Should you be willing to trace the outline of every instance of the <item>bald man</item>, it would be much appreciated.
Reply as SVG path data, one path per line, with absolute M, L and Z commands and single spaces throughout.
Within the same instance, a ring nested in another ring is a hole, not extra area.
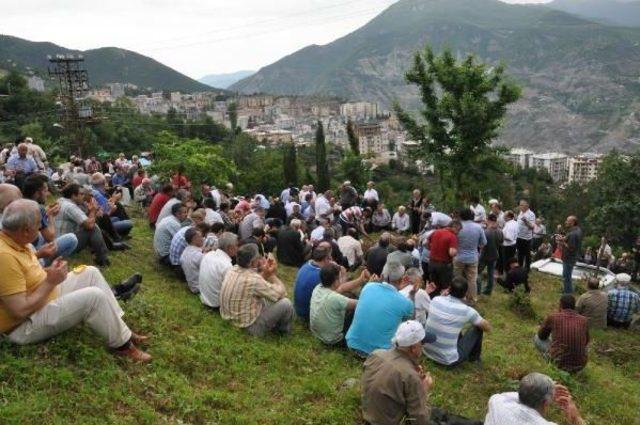
M 578 219 L 574 216 L 568 216 L 565 223 L 566 231 L 566 235 L 560 237 L 558 243 L 560 243 L 562 247 L 563 277 L 564 288 L 563 291 L 564 294 L 572 294 L 573 292 L 572 275 L 573 269 L 581 252 L 581 247 L 583 235 L 581 228 L 578 225 Z
M 2 228 L 2 216 L 5 209 L 10 203 L 14 201 L 23 198 L 20 189 L 15 186 L 10 184 L 2 183 L 0 186 L 0 231 Z

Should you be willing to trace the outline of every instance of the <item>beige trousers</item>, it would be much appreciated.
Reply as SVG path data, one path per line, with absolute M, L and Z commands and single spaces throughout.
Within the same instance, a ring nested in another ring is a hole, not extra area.
M 124 313 L 114 296 L 113 292 L 99 270 L 93 266 L 89 266 L 79 273 L 69 272 L 67 279 L 59 285 L 60 296 L 47 304 L 41 309 L 33 314 L 7 336 L 10 341 L 20 345 L 36 343 L 46 340 L 82 323 L 86 323 L 91 329 L 103 339 L 109 348 L 118 348 L 127 343 L 131 337 L 131 332 L 121 318 Z
M 472 305 L 477 302 L 477 287 L 478 267 L 478 263 L 468 264 L 462 263 L 457 261 L 453 261 L 453 269 L 454 277 L 460 277 L 466 280 L 468 284 L 468 290 L 465 299 L 467 303 Z

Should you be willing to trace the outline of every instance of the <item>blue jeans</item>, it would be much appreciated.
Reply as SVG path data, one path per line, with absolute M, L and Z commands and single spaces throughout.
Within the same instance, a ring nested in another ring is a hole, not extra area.
M 78 245 L 78 241 L 76 235 L 72 233 L 68 233 L 59 237 L 54 240 L 57 248 L 56 253 L 52 257 L 46 258 L 41 258 L 41 264 L 46 267 L 50 266 L 54 259 L 60 257 L 67 258 L 72 255 Z M 40 235 L 35 248 L 38 249 L 45 244 L 44 238 Z
M 110 217 L 110 219 L 113 225 L 114 230 L 119 234 L 117 235 L 123 236 L 128 235 L 133 227 L 133 223 L 129 220 L 120 220 L 119 218 L 115 217 Z
M 564 284 L 563 293 L 566 294 L 573 294 L 572 275 L 573 269 L 576 264 L 570 264 L 566 262 L 563 262 L 563 286 Z
M 489 261 L 481 263 L 480 268 L 478 274 L 478 279 L 477 292 L 478 294 L 483 293 L 489 295 L 492 293 L 493 286 L 494 282 L 494 275 L 496 267 L 497 260 L 492 260 L 494 261 Z M 482 289 L 481 274 L 486 266 L 487 272 L 487 284 L 483 292 Z
M 464 334 L 460 334 L 457 345 L 458 353 L 458 360 L 450 365 L 448 366 L 453 367 L 465 362 L 472 362 L 479 361 L 481 356 L 483 336 L 483 330 L 475 326 L 471 326 Z

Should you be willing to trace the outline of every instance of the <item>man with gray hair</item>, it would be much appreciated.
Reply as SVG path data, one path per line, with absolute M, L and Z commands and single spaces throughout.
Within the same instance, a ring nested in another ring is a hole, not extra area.
M 381 281 L 372 281 L 363 288 L 354 315 L 353 322 L 346 335 L 347 345 L 358 357 L 366 357 L 376 349 L 390 349 L 392 339 L 400 323 L 404 320 L 413 317 L 414 313 L 413 303 L 398 292 L 408 284 L 404 278 L 405 268 L 398 262 L 388 262 L 385 267 Z
M 539 373 L 531 373 L 521 379 L 518 392 L 510 392 L 493 395 L 490 399 L 488 405 L 488 412 L 484 421 L 484 425 L 555 425 L 554 422 L 547 421 L 544 417 L 549 407 L 553 404 L 557 405 L 564 414 L 567 421 L 570 425 L 582 425 L 587 424 L 582 418 L 567 388 L 554 382 L 550 377 Z
M 104 340 L 115 353 L 136 361 L 147 363 L 152 357 L 134 346 L 143 342 L 148 338 L 133 333 L 122 320 L 123 312 L 115 298 L 114 293 L 98 269 L 90 266 L 79 266 L 69 274 L 66 261 L 58 258 L 46 269 L 41 266 L 29 245 L 37 236 L 41 219 L 39 206 L 35 201 L 22 199 L 12 202 L 4 211 L 0 238 L 0 330 L 11 342 L 21 345 L 36 343 L 46 340 L 81 323 L 85 323 Z
M 252 335 L 262 337 L 272 330 L 285 334 L 290 333 L 294 314 L 292 303 L 286 296 L 286 288 L 276 275 L 277 263 L 273 257 L 266 259 L 260 255 L 258 248 L 255 244 L 248 244 L 238 248 L 237 259 L 237 265 L 226 273 L 220 292 L 220 312 L 223 319 L 231 321 L 234 326 L 245 329 Z
M 200 267 L 199 281 L 200 299 L 203 304 L 213 309 L 219 309 L 220 305 L 219 298 L 220 291 L 226 272 L 233 267 L 232 259 L 235 258 L 238 250 L 238 238 L 236 234 L 229 232 L 224 232 L 218 239 L 218 248 L 204 255 Z

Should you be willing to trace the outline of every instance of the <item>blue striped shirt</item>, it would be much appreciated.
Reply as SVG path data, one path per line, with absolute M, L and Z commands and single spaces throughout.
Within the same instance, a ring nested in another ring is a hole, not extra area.
M 450 296 L 437 296 L 431 302 L 429 312 L 427 319 L 426 328 L 437 335 L 437 340 L 433 343 L 426 343 L 423 347 L 423 351 L 426 356 L 440 364 L 449 365 L 457 361 L 459 357 L 457 348 L 458 338 L 461 331 L 465 324 L 470 322 L 474 325 L 478 325 L 483 319 L 477 311 L 463 303 L 460 299 Z

